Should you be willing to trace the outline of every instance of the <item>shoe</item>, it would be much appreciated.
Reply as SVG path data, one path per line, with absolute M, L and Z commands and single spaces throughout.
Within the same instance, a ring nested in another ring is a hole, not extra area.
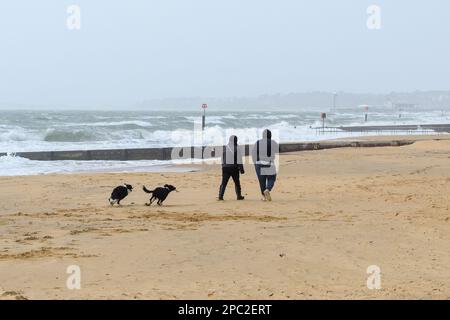
M 271 195 L 269 190 L 267 188 L 264 192 L 264 196 L 267 201 L 272 201 Z
M 246 198 L 243 196 L 239 196 L 238 195 L 237 200 L 243 200 Z

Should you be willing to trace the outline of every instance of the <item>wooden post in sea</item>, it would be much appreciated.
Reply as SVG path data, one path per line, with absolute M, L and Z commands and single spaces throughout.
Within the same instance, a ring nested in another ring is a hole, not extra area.
M 325 129 L 325 125 L 326 113 L 322 112 L 321 114 L 322 124 L 322 133 L 324 133 Z
M 202 104 L 203 113 L 202 118 L 202 131 L 204 131 L 206 124 L 206 114 L 207 104 Z
M 204 141 L 204 132 L 206 125 L 206 114 L 207 104 L 202 104 L 203 113 L 202 116 L 202 159 L 204 159 L 204 152 L 205 148 Z

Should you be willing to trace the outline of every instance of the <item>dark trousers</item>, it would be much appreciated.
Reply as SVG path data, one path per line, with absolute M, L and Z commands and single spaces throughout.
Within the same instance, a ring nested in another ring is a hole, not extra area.
M 240 197 L 241 195 L 240 173 L 239 168 L 238 167 L 223 167 L 222 170 L 222 180 L 221 185 L 219 191 L 219 198 L 221 199 L 223 198 L 230 176 L 233 180 L 235 185 L 235 191 L 237 196 Z
M 274 186 L 277 177 L 274 173 L 274 175 L 262 175 L 262 166 L 258 164 L 255 164 L 256 173 L 258 178 L 259 183 L 261 192 L 263 195 L 263 193 L 267 188 L 270 192 Z

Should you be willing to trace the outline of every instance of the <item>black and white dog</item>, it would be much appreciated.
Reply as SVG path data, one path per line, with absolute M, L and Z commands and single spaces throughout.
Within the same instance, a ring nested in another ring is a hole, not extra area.
M 150 199 L 149 203 L 146 203 L 147 206 L 149 206 L 156 200 L 158 200 L 157 203 L 160 207 L 162 205 L 164 201 L 170 193 L 170 192 L 174 191 L 179 192 L 177 191 L 175 186 L 166 184 L 164 187 L 158 187 L 153 190 L 148 190 L 144 185 L 143 188 L 144 192 L 152 194 L 152 196 Z
M 124 198 L 128 196 L 128 194 L 132 192 L 133 188 L 132 186 L 128 184 L 124 184 L 123 186 L 119 186 L 115 188 L 112 192 L 111 196 L 108 200 L 112 207 L 116 202 L 119 206 L 120 205 L 120 201 L 124 199 Z

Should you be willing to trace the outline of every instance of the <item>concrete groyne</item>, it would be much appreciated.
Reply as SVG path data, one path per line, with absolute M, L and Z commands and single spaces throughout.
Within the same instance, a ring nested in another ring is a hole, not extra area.
M 66 151 L 18 152 L 14 155 L 32 160 L 43 161 L 58 161 L 65 160 L 88 161 L 96 160 L 111 161 L 153 160 L 192 159 L 219 157 L 221 146 L 209 146 L 207 147 L 183 147 L 147 148 L 128 149 L 90 150 Z M 412 144 L 415 140 L 388 140 L 372 141 L 357 140 L 353 141 L 329 141 L 315 142 L 293 143 L 280 143 L 280 153 L 317 150 L 348 147 L 375 147 L 398 146 Z M 245 144 L 245 154 L 249 156 L 252 146 Z M 5 156 L 7 153 L 0 153 L 0 156 Z

